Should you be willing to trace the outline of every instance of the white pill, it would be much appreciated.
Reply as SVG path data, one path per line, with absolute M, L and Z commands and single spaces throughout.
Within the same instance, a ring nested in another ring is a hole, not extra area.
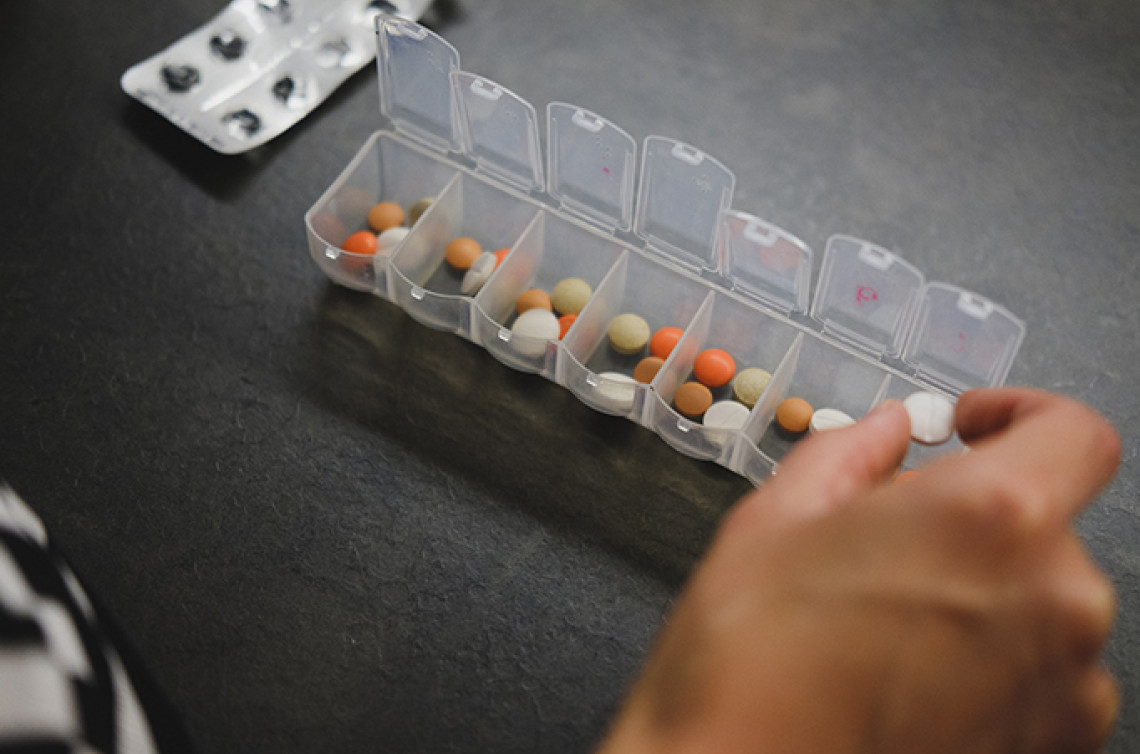
M 616 408 L 629 408 L 633 403 L 636 393 L 638 383 L 630 376 L 619 372 L 602 372 L 598 376 L 599 380 L 595 388 L 596 392 L 608 404 Z
M 497 260 L 493 252 L 482 252 L 475 260 L 465 273 L 461 283 L 461 293 L 465 295 L 473 295 L 477 293 L 490 277 L 496 266 Z
M 560 328 L 557 318 L 552 312 L 542 309 L 531 309 L 518 316 L 511 329 L 514 336 L 522 336 L 510 338 L 513 347 L 519 354 L 530 357 L 539 357 L 546 351 L 546 341 L 559 338 Z
M 811 433 L 840 428 L 852 425 L 856 422 L 852 417 L 845 413 L 836 409 L 826 408 L 822 408 L 814 411 L 809 422 L 809 429 Z
M 377 253 L 386 253 L 390 251 L 403 241 L 410 231 L 408 227 L 398 226 L 387 229 L 377 236 Z
M 703 424 L 708 427 L 717 429 L 734 430 L 742 429 L 749 417 L 751 411 L 744 404 L 734 400 L 724 400 L 712 404 L 706 411 L 703 418 Z
M 919 443 L 934 445 L 945 443 L 951 438 L 954 432 L 954 404 L 945 396 L 929 392 L 917 392 L 907 397 L 903 402 L 910 418 L 912 438 Z

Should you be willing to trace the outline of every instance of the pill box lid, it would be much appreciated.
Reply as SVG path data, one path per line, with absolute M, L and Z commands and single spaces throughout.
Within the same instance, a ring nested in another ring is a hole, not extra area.
M 537 116 L 534 108 L 529 102 L 502 86 L 486 78 L 466 71 L 457 70 L 449 73 L 457 109 L 461 150 L 475 161 L 479 170 L 525 190 L 543 190 L 543 175 Z
M 456 107 L 450 73 L 459 69 L 460 59 L 458 51 L 441 37 L 415 22 L 392 16 L 382 15 L 376 17 L 377 49 L 381 113 L 401 132 L 438 151 L 459 151 L 460 141 L 456 120 Z
M 1004 382 L 1025 334 L 1025 324 L 1004 308 L 977 294 L 950 284 L 933 282 L 924 286 L 903 360 L 916 368 L 919 376 L 954 392 L 976 387 L 1000 385 Z
M 828 240 L 811 312 L 812 317 L 822 324 L 825 331 L 876 355 L 899 356 L 911 326 L 913 315 L 925 278 L 918 269 L 897 255 L 870 242 L 850 236 L 836 235 Z
M 634 186 L 636 163 L 636 142 L 627 132 L 601 116 L 571 104 L 551 101 L 547 106 L 547 170 L 548 192 L 568 211 L 608 230 L 620 229 L 627 232 L 632 226 Z
M 716 270 L 718 265 L 716 243 L 720 213 L 730 207 L 735 184 L 735 175 L 720 162 L 693 146 L 663 136 L 650 136 L 644 140 L 634 231 L 659 255 L 692 270 Z
M 720 263 L 735 290 L 760 301 L 784 313 L 807 311 L 812 267 L 812 251 L 801 239 L 762 219 L 738 210 L 730 209 L 721 213 L 720 226 L 717 243 Z

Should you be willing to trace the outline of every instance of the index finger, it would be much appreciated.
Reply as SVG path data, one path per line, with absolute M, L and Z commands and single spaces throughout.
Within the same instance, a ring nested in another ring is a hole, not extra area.
M 1069 519 L 1081 511 L 1111 479 L 1120 461 L 1121 447 L 1117 433 L 1106 420 L 1090 408 L 1074 400 L 1041 391 L 1022 388 L 972 390 L 963 394 L 957 402 L 955 421 L 958 433 L 974 452 L 946 466 L 963 467 L 953 469 L 961 485 L 988 484 L 1000 478 L 1019 490 L 1023 499 L 1041 501 L 1045 517 Z

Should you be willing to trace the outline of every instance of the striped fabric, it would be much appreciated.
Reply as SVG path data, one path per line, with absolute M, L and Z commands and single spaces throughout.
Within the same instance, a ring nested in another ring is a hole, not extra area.
M 50 545 L 43 523 L 10 489 L 0 484 L 0 754 L 153 754 L 158 751 L 136 692 L 116 651 L 100 627 L 95 611 L 74 574 Z

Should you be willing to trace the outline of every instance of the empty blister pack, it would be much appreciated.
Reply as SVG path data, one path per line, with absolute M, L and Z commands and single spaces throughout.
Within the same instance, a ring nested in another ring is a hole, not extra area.
M 305 117 L 350 76 L 374 59 L 374 18 L 381 13 L 418 20 L 432 0 L 234 0 L 212 19 L 157 54 L 126 70 L 121 80 L 122 89 L 220 153 L 238 154 L 271 140 Z

